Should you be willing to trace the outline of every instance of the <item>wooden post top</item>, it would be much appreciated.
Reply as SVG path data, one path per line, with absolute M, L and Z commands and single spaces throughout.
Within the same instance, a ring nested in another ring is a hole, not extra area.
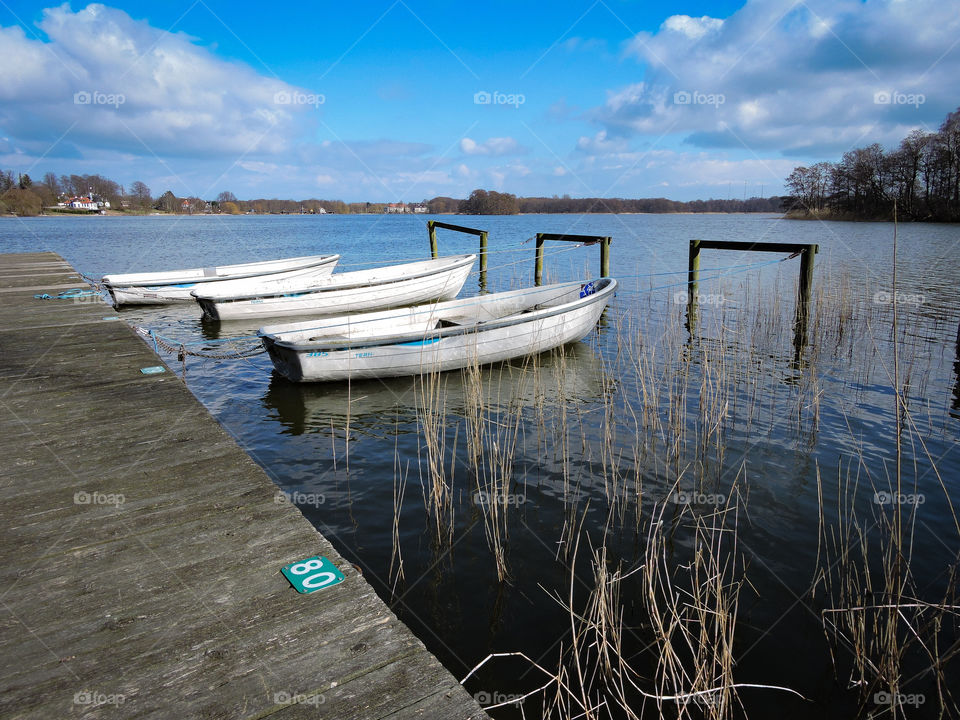
M 481 236 L 487 234 L 487 231 L 433 220 L 428 220 L 427 223 L 429 229 L 438 228 L 445 229 Z

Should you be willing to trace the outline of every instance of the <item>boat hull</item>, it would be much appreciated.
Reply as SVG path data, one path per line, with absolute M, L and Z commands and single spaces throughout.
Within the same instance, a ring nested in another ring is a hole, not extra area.
M 373 344 L 360 338 L 350 346 L 341 348 L 322 348 L 296 347 L 276 342 L 274 337 L 263 336 L 264 344 L 277 371 L 293 382 L 313 382 L 352 379 L 395 377 L 453 370 L 503 361 L 546 351 L 581 340 L 595 327 L 613 293 L 616 283 L 612 279 L 606 289 L 591 300 L 559 311 L 531 313 L 530 319 L 484 329 L 483 322 L 466 332 L 452 335 L 425 336 L 421 339 L 390 344 Z
M 254 281 L 261 283 L 280 282 L 298 282 L 303 283 L 318 282 L 331 275 L 339 259 L 339 254 L 288 259 L 283 261 L 271 261 L 213 268 L 123 275 L 109 275 L 102 278 L 103 285 L 109 292 L 115 306 L 130 305 L 160 305 L 194 301 L 191 293 L 199 288 L 226 288 L 236 283 Z
M 201 307 L 205 318 L 215 320 L 234 320 L 259 317 L 276 317 L 306 315 L 316 316 L 377 310 L 431 301 L 452 299 L 459 294 L 473 266 L 475 256 L 470 255 L 439 266 L 437 272 L 423 272 L 413 277 L 398 276 L 387 281 L 360 284 L 350 279 L 354 275 L 366 278 L 370 272 L 380 272 L 383 276 L 389 268 L 372 271 L 360 271 L 331 277 L 324 287 L 311 289 L 280 295 L 266 295 L 226 300 L 194 291 L 194 296 Z

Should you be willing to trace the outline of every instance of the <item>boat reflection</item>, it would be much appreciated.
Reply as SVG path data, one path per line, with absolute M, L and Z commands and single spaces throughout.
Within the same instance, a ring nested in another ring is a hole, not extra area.
M 486 410 L 502 410 L 598 400 L 611 390 L 611 381 L 605 374 L 603 364 L 589 345 L 581 342 L 535 356 L 469 370 L 454 371 L 424 376 L 324 383 L 291 383 L 274 371 L 261 403 L 285 427 L 285 434 L 298 435 L 313 432 L 327 432 L 346 429 L 370 437 L 384 438 L 418 431 L 418 413 L 430 408 L 441 409 L 445 414 L 462 415 L 480 401 Z
M 264 325 L 263 318 L 258 318 L 243 320 L 229 320 L 225 321 L 213 320 L 203 317 L 198 321 L 202 338 L 206 340 L 221 340 L 226 338 L 237 337 L 255 336 L 259 328 Z M 193 310 L 200 310 L 196 306 Z M 296 321 L 295 317 L 290 321 Z

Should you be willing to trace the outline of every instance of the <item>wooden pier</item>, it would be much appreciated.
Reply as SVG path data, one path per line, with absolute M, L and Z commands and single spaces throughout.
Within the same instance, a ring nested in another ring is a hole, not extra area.
M 84 286 L 72 268 L 54 253 L 0 255 L 0 415 L 2 419 L 0 482 L 0 624 L 0 716 L 7 718 L 127 717 L 148 718 L 486 718 L 478 704 L 390 611 L 359 573 L 324 539 L 209 414 L 174 373 L 142 374 L 141 369 L 163 363 L 108 306 L 97 298 L 38 300 L 33 295 Z M 344 583 L 309 594 L 298 594 L 281 574 L 281 566 L 315 555 L 327 556 L 345 575 Z

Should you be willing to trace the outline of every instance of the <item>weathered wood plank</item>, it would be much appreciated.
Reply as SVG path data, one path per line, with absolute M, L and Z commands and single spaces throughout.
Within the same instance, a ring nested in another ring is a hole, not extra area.
M 479 706 L 374 593 L 371 587 L 278 491 L 265 474 L 203 408 L 173 372 L 145 377 L 139 368 L 161 363 L 150 347 L 122 321 L 103 321 L 113 311 L 104 303 L 33 299 L 34 289 L 68 281 L 76 272 L 52 252 L 0 257 L 0 311 L 0 454 L 0 655 L 0 717 L 23 717 L 376 718 L 389 717 L 486 718 Z M 343 584 L 311 595 L 298 595 L 280 573 L 281 565 L 316 554 L 325 555 L 345 573 Z

